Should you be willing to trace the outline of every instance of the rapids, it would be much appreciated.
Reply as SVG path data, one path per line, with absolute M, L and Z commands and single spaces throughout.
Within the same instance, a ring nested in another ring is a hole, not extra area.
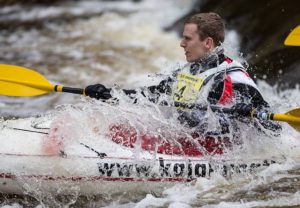
M 0 41 L 1 63 L 13 64 L 35 69 L 53 83 L 74 87 L 84 87 L 90 84 L 101 83 L 111 87 L 130 89 L 157 83 L 169 71 L 175 69 L 184 62 L 183 50 L 179 46 L 180 38 L 176 32 L 167 32 L 163 30 L 191 10 L 195 1 L 181 0 L 107 1 L 85 1 L 81 0 L 54 4 L 50 7 L 38 4 L 28 5 L 17 4 L 0 7 L 0 23 L 6 22 L 12 26 L 0 30 Z M 259 158 L 277 156 L 284 159 L 285 163 L 272 165 L 259 173 L 235 175 L 228 179 L 215 173 L 210 179 L 199 179 L 195 184 L 180 184 L 165 190 L 155 190 L 151 193 L 121 193 L 117 195 L 85 196 L 54 196 L 48 193 L 37 193 L 21 196 L 0 194 L 0 207 L 24 207 L 143 207 L 262 207 L 294 207 L 300 204 L 300 159 L 296 151 L 300 146 L 300 134 L 284 123 L 282 136 L 275 138 L 271 136 L 259 137 L 246 126 L 243 135 L 244 148 L 230 152 L 231 156 L 237 160 L 253 155 Z M 58 93 L 39 97 L 26 98 L 0 97 L 1 124 L 10 118 L 29 117 L 36 117 L 36 122 L 42 125 L 52 119 L 66 118 L 72 120 L 62 134 L 88 137 L 91 131 L 105 131 L 109 123 L 124 120 L 138 129 L 158 135 L 162 131 L 172 134 L 188 131 L 180 126 L 170 111 L 150 103 L 142 98 L 140 105 L 131 105 L 131 101 L 116 91 L 116 95 L 119 99 L 119 106 L 76 95 Z M 274 112 L 283 113 L 300 106 L 299 88 L 279 90 L 277 86 L 272 86 L 258 79 L 257 84 Z M 242 60 L 242 56 L 239 52 L 239 35 L 233 30 L 229 30 L 224 45 L 229 56 Z M 140 150 L 136 147 L 135 152 L 137 159 Z M 211 128 L 217 128 L 212 119 Z

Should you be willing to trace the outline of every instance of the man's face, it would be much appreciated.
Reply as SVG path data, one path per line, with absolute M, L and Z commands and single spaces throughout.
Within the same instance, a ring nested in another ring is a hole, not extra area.
M 197 25 L 192 23 L 189 23 L 184 25 L 183 37 L 181 41 L 180 46 L 184 48 L 186 58 L 187 62 L 194 62 L 206 57 L 209 52 L 211 48 L 211 43 L 209 43 L 213 40 L 210 37 L 206 38 L 202 41 L 200 39 L 197 29 Z

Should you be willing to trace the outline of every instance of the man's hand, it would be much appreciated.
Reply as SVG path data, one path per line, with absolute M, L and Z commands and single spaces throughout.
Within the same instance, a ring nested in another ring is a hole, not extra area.
M 251 116 L 251 111 L 252 113 L 253 108 L 252 104 L 249 104 L 239 103 L 235 105 L 235 107 L 234 105 L 232 109 L 234 110 L 234 114 L 242 116 Z
M 112 98 L 111 94 L 110 93 L 111 89 L 106 88 L 104 85 L 100 84 L 96 84 L 94 85 L 90 85 L 85 88 L 85 95 L 86 95 L 92 98 L 99 99 L 97 100 L 102 99 L 106 100 Z

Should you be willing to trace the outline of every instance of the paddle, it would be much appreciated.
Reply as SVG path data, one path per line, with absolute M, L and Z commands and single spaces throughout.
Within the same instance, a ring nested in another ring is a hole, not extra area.
M 281 121 L 286 122 L 291 126 L 297 131 L 300 132 L 300 108 L 296 108 L 296 109 L 291 110 L 283 114 L 272 113 L 268 112 L 257 112 L 257 110 L 256 109 L 252 109 L 252 111 L 249 116 L 264 120 L 268 120 Z M 231 114 L 235 113 L 235 110 L 234 109 L 226 108 L 221 108 L 217 106 L 211 106 L 211 109 L 214 111 L 219 111 L 225 113 Z
M 41 95 L 52 92 L 64 92 L 84 95 L 84 89 L 67 87 L 64 87 L 60 85 L 54 85 L 50 83 L 47 79 L 37 72 L 23 67 L 11 65 L 0 64 L 0 95 L 13 96 L 36 96 Z M 255 108 L 252 111 L 251 116 L 261 119 L 279 121 L 287 122 L 289 124 L 298 131 L 300 132 L 300 108 L 289 111 L 284 114 L 279 114 L 263 112 L 257 112 Z M 209 106 L 214 111 L 219 111 L 230 114 L 236 113 L 235 109 L 223 108 L 216 106 Z
M 0 64 L 0 95 L 13 96 L 36 96 L 45 94 L 51 92 L 64 92 L 78 94 L 84 94 L 84 89 L 77 88 L 65 87 L 58 85 L 51 84 L 47 79 L 37 72 L 23 67 L 17 66 L 12 65 Z
M 297 131 L 300 132 L 300 108 L 297 108 L 289 111 L 283 114 L 272 113 L 268 112 L 258 112 L 254 107 L 246 116 L 253 118 L 256 118 L 264 120 L 270 120 L 287 122 L 290 125 Z M 244 112 L 240 112 L 237 110 L 233 108 L 226 108 L 218 106 L 212 105 L 208 107 L 215 112 L 219 112 L 229 114 L 236 114 L 240 116 L 245 116 Z M 188 105 L 177 103 L 175 103 L 176 108 L 177 107 L 194 108 L 201 110 L 207 110 L 207 106 L 192 105 Z
M 285 40 L 284 44 L 288 46 L 300 46 L 300 25 L 297 26 L 297 27 L 293 29 Z

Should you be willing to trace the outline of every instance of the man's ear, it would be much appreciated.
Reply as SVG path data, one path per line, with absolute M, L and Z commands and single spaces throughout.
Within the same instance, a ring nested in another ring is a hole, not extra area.
M 215 46 L 214 41 L 211 37 L 207 37 L 205 41 L 205 47 L 209 50 L 213 49 Z

